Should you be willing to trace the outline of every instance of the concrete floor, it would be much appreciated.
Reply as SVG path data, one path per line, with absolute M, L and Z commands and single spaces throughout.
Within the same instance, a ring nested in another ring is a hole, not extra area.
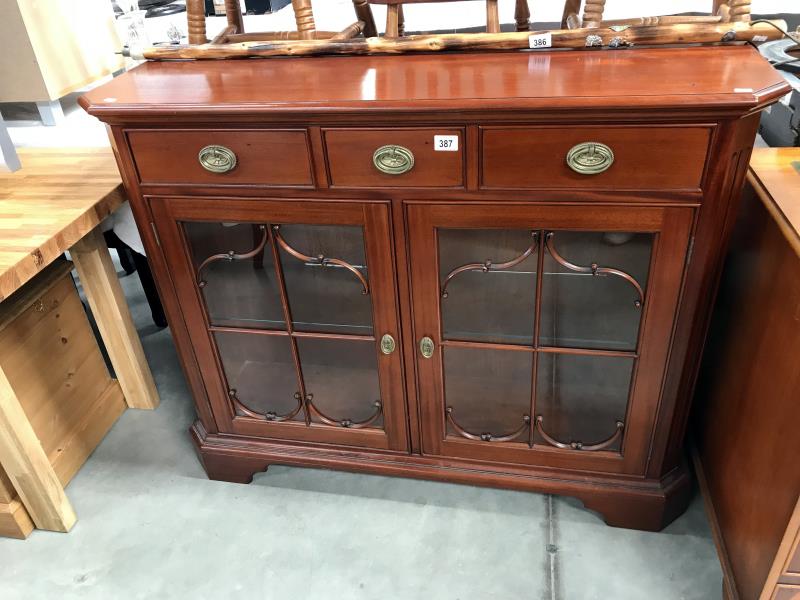
M 26 542 L 0 538 L 0 598 L 8 600 L 40 598 L 123 599 L 243 598 L 308 599 L 437 599 L 496 598 L 506 600 L 704 600 L 721 598 L 721 571 L 700 498 L 696 498 L 689 511 L 659 535 L 611 528 L 574 499 L 429 482 L 275 466 L 248 486 L 207 480 L 186 434 L 195 414 L 169 332 L 152 326 L 137 274 L 121 279 L 163 400 L 156 412 L 130 410 L 123 415 L 66 490 L 80 518 L 71 534 L 35 531 Z

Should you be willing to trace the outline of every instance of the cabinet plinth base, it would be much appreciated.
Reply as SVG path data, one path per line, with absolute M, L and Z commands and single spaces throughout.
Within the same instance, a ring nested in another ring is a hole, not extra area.
M 190 430 L 198 455 L 210 479 L 238 483 L 250 483 L 255 475 L 266 470 L 272 464 L 330 469 L 389 476 L 399 476 L 569 496 L 580 499 L 586 508 L 598 513 L 611 526 L 658 532 L 684 512 L 690 500 L 692 484 L 688 468 L 684 463 L 661 480 L 629 479 L 622 477 L 580 474 L 571 479 L 567 473 L 529 467 L 506 467 L 501 470 L 486 464 L 448 458 L 405 454 L 380 451 L 297 445 L 291 442 L 279 443 L 207 433 L 201 422 L 197 421 Z

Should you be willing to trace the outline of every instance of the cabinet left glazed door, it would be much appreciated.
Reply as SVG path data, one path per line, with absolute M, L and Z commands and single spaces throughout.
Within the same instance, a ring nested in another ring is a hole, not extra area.
M 385 203 L 171 198 L 150 199 L 158 232 L 219 430 L 224 433 L 404 451 L 408 448 L 395 282 L 393 269 L 389 209 Z

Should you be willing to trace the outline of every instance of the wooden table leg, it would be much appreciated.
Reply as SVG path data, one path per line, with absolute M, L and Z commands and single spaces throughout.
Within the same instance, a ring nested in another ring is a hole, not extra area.
M 159 403 L 159 397 L 127 304 L 103 236 L 99 228 L 95 229 L 71 247 L 70 252 L 99 330 L 129 407 L 143 409 L 155 409 Z
M 76 521 L 76 515 L 52 466 L 45 452 L 4 372 L 0 368 L 0 462 L 29 513 L 37 528 L 62 532 L 68 532 Z

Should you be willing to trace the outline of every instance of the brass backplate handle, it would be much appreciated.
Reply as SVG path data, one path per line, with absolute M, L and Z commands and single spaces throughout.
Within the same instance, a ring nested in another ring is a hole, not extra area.
M 610 147 L 604 144 L 597 142 L 585 142 L 572 147 L 566 157 L 567 163 L 570 168 L 577 173 L 585 175 L 593 175 L 602 173 L 609 169 L 613 164 L 615 159 L 614 154 Z
M 380 347 L 382 354 L 389 355 L 393 354 L 396 348 L 396 344 L 395 340 L 392 335 L 387 333 L 381 338 L 380 343 Z
M 386 145 L 377 149 L 373 155 L 373 161 L 374 165 L 380 172 L 391 175 L 401 175 L 411 170 L 414 166 L 415 161 L 413 153 L 408 149 L 402 146 L 396 145 Z
M 220 145 L 210 145 L 201 149 L 198 155 L 198 159 L 202 167 L 206 170 L 213 173 L 225 173 L 231 171 L 236 167 L 237 161 L 236 154 L 228 148 Z
M 433 356 L 435 347 L 434 341 L 429 337 L 425 336 L 420 340 L 419 344 L 420 352 L 424 358 L 429 359 Z

